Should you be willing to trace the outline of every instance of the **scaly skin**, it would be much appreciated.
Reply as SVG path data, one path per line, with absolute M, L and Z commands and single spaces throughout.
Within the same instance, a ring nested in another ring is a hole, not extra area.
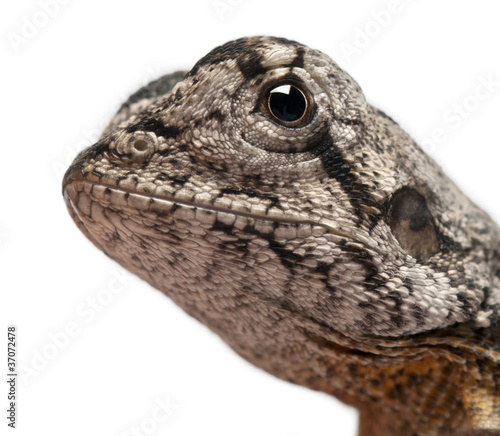
M 297 43 L 278 38 L 260 37 L 236 40 L 215 49 L 197 63 L 190 72 L 165 76 L 133 95 L 110 123 L 99 142 L 79 155 L 66 174 L 63 192 L 74 222 L 99 249 L 173 299 L 183 309 L 216 332 L 241 356 L 280 378 L 329 393 L 361 410 L 360 435 L 500 435 L 500 228 L 460 191 L 391 118 L 367 104 L 359 86 L 326 55 Z M 300 103 L 293 107 L 290 95 L 283 95 L 292 114 L 288 120 L 272 92 L 282 85 L 290 85 Z

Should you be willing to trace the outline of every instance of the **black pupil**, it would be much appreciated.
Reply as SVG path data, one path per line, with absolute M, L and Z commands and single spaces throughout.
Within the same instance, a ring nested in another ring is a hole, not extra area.
M 302 92 L 292 85 L 281 85 L 270 91 L 269 100 L 269 108 L 272 114 L 278 119 L 285 122 L 293 122 L 299 120 L 304 114 L 306 110 L 306 101 Z

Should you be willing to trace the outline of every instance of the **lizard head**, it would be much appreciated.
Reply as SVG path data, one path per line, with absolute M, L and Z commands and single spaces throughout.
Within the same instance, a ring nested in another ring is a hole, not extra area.
M 368 104 L 358 84 L 325 54 L 291 41 L 277 38 L 259 37 L 239 39 L 218 47 L 201 59 L 185 76 L 178 74 L 161 79 L 130 97 L 97 143 L 79 155 L 65 176 L 64 194 L 70 213 L 87 237 L 109 256 L 171 297 L 176 303 L 222 336 L 229 344 L 248 359 L 285 378 L 312 385 L 284 367 L 306 368 L 313 352 L 305 344 L 312 342 L 337 354 L 349 349 L 369 353 L 392 341 L 460 325 L 482 328 L 497 324 L 500 300 L 498 247 L 500 239 L 496 225 L 459 190 L 401 128 L 386 115 Z

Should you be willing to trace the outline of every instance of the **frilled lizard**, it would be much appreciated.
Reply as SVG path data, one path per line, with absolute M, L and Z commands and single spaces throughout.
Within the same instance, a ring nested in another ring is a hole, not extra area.
M 79 154 L 65 176 L 63 191 L 70 214 L 83 233 L 110 257 L 157 288 L 224 339 L 241 356 L 277 377 L 331 394 L 360 410 L 360 435 L 500 435 L 500 234 L 498 226 L 451 182 L 431 158 L 388 116 L 367 103 L 357 83 L 325 54 L 289 40 L 267 37 L 242 38 L 214 49 L 187 71 L 161 77 L 129 97 L 97 143 Z

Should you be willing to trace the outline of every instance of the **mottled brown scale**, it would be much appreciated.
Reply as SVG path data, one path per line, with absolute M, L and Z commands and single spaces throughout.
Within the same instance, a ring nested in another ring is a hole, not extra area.
M 500 435 L 500 232 L 498 226 L 466 196 L 392 119 L 367 103 L 357 83 L 324 53 L 281 38 L 253 37 L 229 42 L 207 54 L 188 73 L 178 72 L 159 79 L 132 95 L 111 121 L 99 142 L 78 156 L 64 178 L 63 193 L 69 211 L 77 226 L 99 249 L 162 292 L 221 337 L 242 357 L 283 379 L 331 394 L 360 410 L 359 436 L 429 436 Z M 297 87 L 277 89 L 278 95 L 269 95 L 281 84 Z

